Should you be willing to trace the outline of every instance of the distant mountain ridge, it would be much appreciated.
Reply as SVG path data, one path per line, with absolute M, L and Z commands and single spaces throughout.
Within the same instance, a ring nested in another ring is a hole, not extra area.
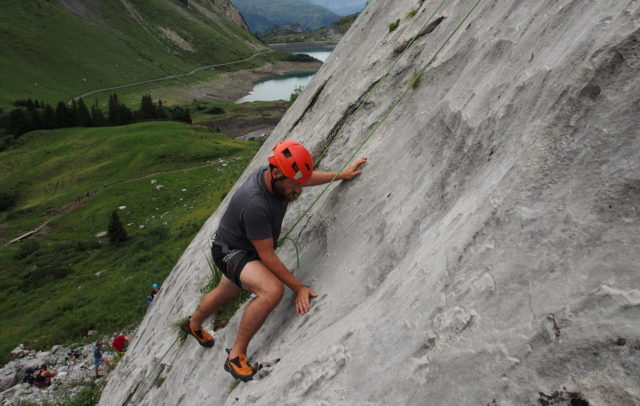
M 349 15 L 354 13 L 358 13 L 363 10 L 367 3 L 367 0 L 298 0 L 301 1 L 307 1 L 324 7 L 339 15 L 344 16 Z
M 344 35 L 355 21 L 359 14 L 355 13 L 341 18 L 328 26 L 309 32 L 298 24 L 289 25 L 285 25 L 278 27 L 274 27 L 268 30 L 260 36 L 261 40 L 269 44 L 282 43 L 305 42 L 328 41 L 339 41 Z
M 230 0 L 239 11 L 246 21 L 250 31 L 254 33 L 260 33 L 264 32 L 270 28 L 290 24 L 299 24 L 310 31 L 327 26 L 340 18 L 340 16 L 329 10 L 321 6 L 306 1 L 294 0 Z
M 265 47 L 249 33 L 240 14 L 228 0 L 34 0 L 30 1 L 6 0 L 0 3 L 0 13 L 4 17 L 0 21 L 0 77 L 13 79 L 3 82 L 0 94 L 0 106 L 7 106 L 17 99 L 36 98 L 51 102 L 72 97 L 91 90 L 165 76 L 169 74 L 184 73 L 200 66 L 245 59 Z

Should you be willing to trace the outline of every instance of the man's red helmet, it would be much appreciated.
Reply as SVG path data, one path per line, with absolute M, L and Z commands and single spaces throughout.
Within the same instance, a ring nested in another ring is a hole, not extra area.
M 290 179 L 303 184 L 309 180 L 313 172 L 313 160 L 308 150 L 298 142 L 291 140 L 286 140 L 276 145 L 273 149 L 273 155 L 268 158 L 269 163 L 281 169 L 285 176 Z

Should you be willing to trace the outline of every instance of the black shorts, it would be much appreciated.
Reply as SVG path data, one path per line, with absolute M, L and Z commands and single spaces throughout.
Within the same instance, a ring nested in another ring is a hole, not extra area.
M 257 253 L 236 249 L 230 249 L 228 253 L 223 253 L 223 249 L 220 245 L 212 244 L 212 256 L 215 264 L 226 277 L 239 287 L 242 288 L 240 280 L 240 275 L 246 264 L 252 261 L 259 260 Z

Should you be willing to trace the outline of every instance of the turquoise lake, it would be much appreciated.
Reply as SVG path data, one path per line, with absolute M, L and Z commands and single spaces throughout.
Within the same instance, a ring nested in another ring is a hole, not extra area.
M 303 72 L 305 73 L 292 73 L 277 77 L 264 80 L 256 84 L 250 94 L 238 100 L 236 103 L 259 101 L 289 100 L 291 93 L 299 86 L 305 87 L 311 80 L 315 73 Z M 293 51 L 291 53 L 300 54 L 307 54 L 323 62 L 329 57 L 333 49 L 310 48 Z

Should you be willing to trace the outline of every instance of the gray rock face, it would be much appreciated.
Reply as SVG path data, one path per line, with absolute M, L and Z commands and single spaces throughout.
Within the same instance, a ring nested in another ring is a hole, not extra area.
M 209 241 L 228 202 L 228 196 L 183 255 L 144 319 L 126 356 L 111 376 L 99 405 L 251 404 L 358 405 L 533 405 L 548 404 L 640 405 L 640 231 L 640 4 L 636 1 L 585 1 L 501 2 L 484 0 L 456 32 L 473 2 L 451 0 L 435 13 L 427 30 L 423 28 L 441 1 L 372 1 L 270 136 L 239 182 L 265 161 L 274 144 L 288 137 L 305 143 L 317 158 L 333 139 L 319 169 L 339 169 L 370 134 L 359 154 L 370 158 L 362 176 L 352 182 L 333 185 L 291 234 L 299 241 L 301 263 L 294 273 L 320 294 L 307 316 L 296 317 L 289 291 L 252 342 L 249 355 L 257 362 L 280 362 L 260 372 L 260 378 L 231 390 L 234 381 L 221 367 L 237 330 L 239 315 L 216 334 L 214 349 L 202 349 L 192 338 L 180 345 L 170 324 L 194 311 L 209 277 Z M 322 189 L 310 188 L 290 209 L 283 227 L 287 231 Z M 278 251 L 286 263 L 295 268 L 295 251 L 289 243 Z M 412 87 L 415 74 L 436 55 L 435 61 Z M 400 19 L 397 30 L 389 32 L 388 23 Z M 407 49 L 410 39 L 422 31 L 422 35 Z

